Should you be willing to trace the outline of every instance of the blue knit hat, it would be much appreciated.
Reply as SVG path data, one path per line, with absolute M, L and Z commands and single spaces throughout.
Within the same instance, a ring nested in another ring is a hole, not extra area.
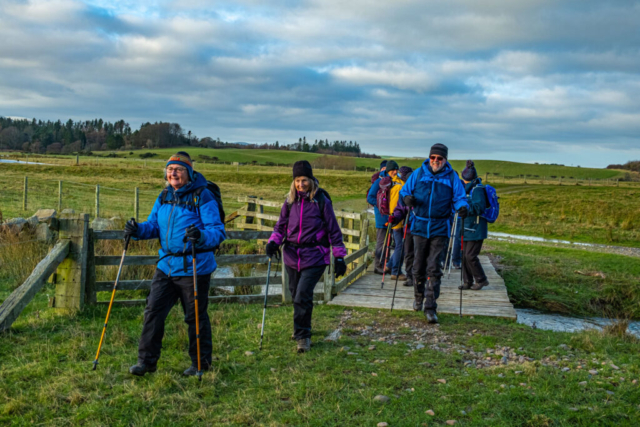
M 387 160 L 383 160 L 380 164 L 380 168 L 381 170 L 384 166 L 385 168 L 387 164 Z
M 184 167 L 187 169 L 190 181 L 194 182 L 194 172 L 191 159 L 188 153 L 184 152 L 185 151 L 181 151 L 171 156 L 166 165 L 165 168 L 173 164 L 179 165 Z
M 475 168 L 474 163 L 472 160 L 467 160 L 465 169 L 462 172 L 462 176 L 463 180 L 468 181 L 472 181 L 478 177 L 477 172 Z

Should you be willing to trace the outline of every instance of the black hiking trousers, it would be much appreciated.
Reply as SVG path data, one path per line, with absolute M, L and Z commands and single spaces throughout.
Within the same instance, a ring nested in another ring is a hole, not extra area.
M 170 277 L 157 268 L 152 281 L 151 289 L 144 312 L 144 320 L 142 334 L 139 342 L 138 361 L 149 365 L 155 365 L 160 357 L 165 326 L 165 321 L 170 311 L 177 301 L 181 302 L 184 314 L 184 322 L 188 325 L 189 347 L 189 355 L 193 365 L 197 367 L 197 343 L 196 336 L 193 276 L 176 276 Z M 208 369 L 212 362 L 212 337 L 210 320 L 207 310 L 211 274 L 197 276 L 198 301 L 200 336 L 201 363 L 203 369 Z
M 463 259 L 462 263 L 463 267 L 463 280 L 465 284 L 473 285 L 475 279 L 475 283 L 483 283 L 487 281 L 487 278 L 479 260 L 478 256 L 481 250 L 484 240 L 470 241 L 464 241 Z
M 415 256 L 413 265 L 414 293 L 416 298 L 425 298 L 424 305 L 424 310 L 435 310 L 437 307 L 436 301 L 440 293 L 440 285 L 442 274 L 439 258 L 440 254 L 446 247 L 448 241 L 447 237 L 443 236 L 432 237 L 428 239 L 417 235 L 413 235 Z M 430 279 L 427 285 L 427 277 Z
M 294 308 L 293 318 L 294 328 L 294 338 L 298 340 L 311 337 L 311 322 L 313 307 L 313 293 L 316 285 L 323 274 L 326 267 L 324 264 L 323 266 L 311 267 L 300 270 L 286 266 L 287 274 L 289 278 L 289 287 L 292 297 Z

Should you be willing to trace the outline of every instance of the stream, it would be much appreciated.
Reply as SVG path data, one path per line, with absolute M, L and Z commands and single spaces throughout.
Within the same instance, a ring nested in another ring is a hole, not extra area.
M 549 330 L 561 332 L 577 332 L 590 329 L 601 330 L 606 326 L 616 323 L 616 319 L 596 318 L 585 318 L 569 317 L 557 314 L 546 313 L 531 309 L 516 309 L 518 323 L 545 330 Z M 633 321 L 629 323 L 627 332 L 640 339 L 640 321 Z

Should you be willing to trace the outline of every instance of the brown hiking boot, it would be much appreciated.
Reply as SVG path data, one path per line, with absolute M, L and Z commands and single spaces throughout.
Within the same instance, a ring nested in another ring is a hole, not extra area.
M 463 285 L 459 287 L 459 289 L 466 290 L 468 290 L 472 288 L 472 284 L 470 283 L 464 283 Z
M 394 275 L 391 276 L 391 280 L 407 280 L 407 277 L 403 274 L 398 275 L 400 276 Z
M 310 351 L 311 343 L 311 342 L 310 338 L 306 338 L 298 340 L 297 341 L 297 353 L 304 353 Z
M 475 283 L 474 285 L 469 288 L 472 290 L 476 290 L 474 291 L 480 290 L 484 287 L 489 285 L 488 281 L 485 280 L 484 282 Z
M 391 273 L 391 268 L 389 267 L 385 267 L 384 272 L 385 273 Z

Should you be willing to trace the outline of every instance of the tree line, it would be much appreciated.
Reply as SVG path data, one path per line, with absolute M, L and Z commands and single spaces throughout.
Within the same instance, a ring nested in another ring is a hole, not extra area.
M 635 160 L 637 161 L 628 161 L 627 163 L 623 164 L 611 164 L 607 166 L 607 169 L 619 169 L 640 172 L 640 160 Z
M 139 129 L 135 130 L 124 120 L 110 122 L 99 119 L 80 121 L 50 121 L 19 119 L 0 117 L 0 150 L 14 150 L 35 153 L 59 154 L 88 153 L 95 151 L 146 149 L 192 146 L 221 149 L 228 148 L 253 149 L 268 149 L 344 155 L 358 157 L 379 157 L 375 155 L 363 153 L 358 143 L 354 141 L 338 140 L 332 142 L 321 139 L 311 143 L 307 142 L 306 137 L 302 137 L 296 142 L 289 144 L 272 143 L 258 144 L 232 143 L 209 137 L 199 138 L 190 131 L 184 131 L 180 124 L 167 122 L 143 123 Z

